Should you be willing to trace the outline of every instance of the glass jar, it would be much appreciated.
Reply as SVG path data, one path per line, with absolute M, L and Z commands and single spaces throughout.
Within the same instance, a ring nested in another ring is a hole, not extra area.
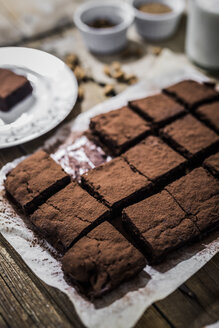
M 188 19 L 186 41 L 186 51 L 189 58 L 193 61 L 200 66 L 209 70 L 219 70 L 219 0 L 189 0 L 188 15 Z

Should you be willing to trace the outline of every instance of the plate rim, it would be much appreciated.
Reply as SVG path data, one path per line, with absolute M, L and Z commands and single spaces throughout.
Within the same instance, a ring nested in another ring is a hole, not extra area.
M 32 134 L 27 136 L 27 137 L 22 138 L 7 144 L 6 143 L 0 144 L 0 149 L 4 149 L 20 145 L 40 137 L 52 130 L 60 124 L 61 124 L 74 108 L 75 105 L 77 100 L 78 94 L 78 83 L 74 73 L 72 71 L 66 64 L 66 63 L 59 58 L 52 54 L 42 50 L 29 47 L 13 47 L 9 46 L 11 47 L 0 47 L 0 55 L 2 50 L 16 50 L 20 49 L 26 51 L 30 51 L 28 50 L 35 52 L 45 54 L 52 57 L 59 62 L 60 62 L 64 65 L 65 69 L 71 76 L 74 86 L 72 94 L 71 109 L 69 105 L 69 110 L 59 119 L 41 132 Z

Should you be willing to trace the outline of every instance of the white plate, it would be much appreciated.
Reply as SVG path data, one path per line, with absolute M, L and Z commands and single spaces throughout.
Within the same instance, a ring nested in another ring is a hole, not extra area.
M 78 92 L 78 86 L 75 76 L 65 63 L 56 57 L 40 50 L 18 47 L 6 47 L 0 49 L 0 68 L 8 68 L 16 73 L 26 76 L 31 83 L 33 88 L 33 94 L 15 106 L 8 112 L 4 112 L 0 111 L 0 148 L 11 147 L 29 141 L 42 135 L 49 131 L 59 124 L 71 111 L 76 101 Z

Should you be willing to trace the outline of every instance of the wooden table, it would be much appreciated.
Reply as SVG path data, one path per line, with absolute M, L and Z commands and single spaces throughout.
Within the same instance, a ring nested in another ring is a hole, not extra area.
M 152 45 L 141 41 L 132 27 L 130 34 L 129 51 L 118 56 L 96 57 L 88 53 L 83 44 L 78 32 L 72 24 L 72 14 L 79 1 L 63 0 L 46 0 L 42 1 L 26 0 L 0 0 L 0 46 L 14 45 L 31 47 L 45 50 L 63 58 L 67 52 L 77 53 L 85 67 L 87 74 L 94 79 L 82 84 L 85 92 L 83 101 L 77 103 L 75 108 L 65 121 L 69 121 L 79 113 L 87 110 L 94 105 L 106 99 L 102 87 L 98 82 L 102 81 L 112 83 L 102 73 L 104 63 L 109 63 L 113 60 L 119 60 L 129 72 L 140 72 L 143 64 L 145 73 L 156 61 L 157 47 L 166 47 L 179 54 L 183 54 L 184 50 L 185 26 L 185 16 L 181 24 L 179 30 L 171 40 Z M 0 327 L 65 327 L 83 327 L 72 305 L 64 294 L 40 281 L 26 265 L 18 254 L 0 234 Z M 199 327 L 219 321 L 219 303 L 218 299 L 219 291 L 219 255 L 217 254 L 211 261 L 167 298 L 152 305 L 144 314 L 136 325 L 137 328 L 155 327 Z M 61 125 L 49 133 L 31 142 L 12 148 L 0 150 L 0 168 L 8 162 L 16 158 L 33 152 L 39 147 L 63 125 Z M 113 81 L 116 92 L 120 92 L 125 89 L 127 85 Z

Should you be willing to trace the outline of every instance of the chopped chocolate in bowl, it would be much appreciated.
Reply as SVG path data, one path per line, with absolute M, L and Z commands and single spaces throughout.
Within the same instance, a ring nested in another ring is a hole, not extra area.
M 117 25 L 118 24 L 116 24 L 110 20 L 106 18 L 98 18 L 86 24 L 90 27 L 95 28 L 111 28 Z

